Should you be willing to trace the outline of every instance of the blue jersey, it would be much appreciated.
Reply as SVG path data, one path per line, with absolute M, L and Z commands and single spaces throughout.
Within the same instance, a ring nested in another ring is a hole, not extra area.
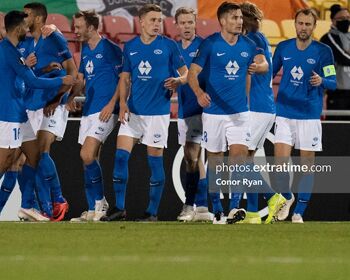
M 179 107 L 178 112 L 178 117 L 182 119 L 196 115 L 201 114 L 203 110 L 201 106 L 198 104 L 197 99 L 195 95 L 189 85 L 185 84 L 178 87 L 177 91 L 178 95 L 178 103 Z M 203 39 L 197 36 L 185 50 L 182 46 L 182 41 L 178 41 L 178 45 L 181 53 L 185 61 L 187 67 L 190 68 L 192 61 L 196 55 L 198 49 Z M 199 78 L 200 80 L 201 74 Z
M 170 113 L 170 102 L 171 92 L 163 86 L 166 79 L 174 76 L 174 69 L 179 69 L 185 65 L 176 42 L 164 36 L 158 35 L 156 39 L 149 44 L 144 44 L 141 40 L 139 36 L 128 42 L 124 48 L 124 59 L 123 72 L 130 73 L 131 77 L 131 93 L 128 102 L 129 108 L 131 112 L 137 115 L 165 115 Z
M 119 79 L 119 75 L 122 67 L 122 51 L 116 44 L 106 38 L 102 38 L 95 48 L 91 50 L 88 44 L 84 43 L 82 48 L 79 72 L 83 74 L 86 82 L 85 89 L 86 100 L 83 109 L 83 116 L 90 115 L 101 111 L 109 102 L 115 93 Z M 117 113 L 119 106 L 117 103 L 114 113 Z
M 275 51 L 273 58 L 273 75 L 275 76 L 282 66 L 283 68 L 283 73 L 277 97 L 276 110 L 277 116 L 293 119 L 319 119 L 322 111 L 323 99 L 323 92 L 325 88 L 332 89 L 336 89 L 336 80 L 333 55 L 331 49 L 327 45 L 314 41 L 304 50 L 298 50 L 296 43 L 296 39 L 291 39 L 279 43 Z M 311 86 L 310 81 L 313 71 L 322 77 L 323 82 L 320 87 Z
M 274 114 L 275 112 L 274 94 L 272 88 L 272 57 L 271 48 L 267 40 L 263 34 L 259 32 L 251 32 L 247 34 L 247 37 L 254 41 L 259 49 L 263 52 L 264 56 L 265 56 L 269 66 L 268 72 L 263 74 L 256 74 L 252 75 L 251 81 L 250 94 L 250 111 L 265 113 L 269 113 Z
M 49 79 L 37 78 L 34 74 L 32 70 L 25 65 L 25 61 L 20 52 L 13 46 L 11 42 L 5 39 L 0 44 L 0 82 L 1 86 L 0 95 L 1 102 L 0 103 L 0 121 L 13 122 L 17 122 L 21 123 L 26 121 L 27 119 L 23 97 L 24 91 L 24 83 L 32 88 L 46 88 L 48 89 L 58 87 L 62 85 L 62 79 L 60 78 Z
M 248 68 L 254 58 L 259 52 L 255 43 L 245 36 L 239 36 L 235 45 L 228 44 L 222 37 L 221 33 L 215 33 L 203 41 L 199 49 L 197 56 L 193 62 L 203 68 L 205 75 L 205 79 L 206 91 L 209 95 L 211 99 L 211 106 L 204 108 L 204 112 L 209 114 L 226 115 L 248 111 L 246 91 L 246 81 Z
M 49 78 L 56 77 L 61 77 L 66 75 L 66 71 L 64 69 L 60 70 L 56 70 L 49 73 L 44 73 L 43 69 L 48 66 L 52 62 L 56 62 L 61 64 L 72 57 L 68 48 L 68 45 L 66 40 L 60 32 L 54 32 L 48 38 L 43 39 L 41 35 L 36 43 L 33 37 L 27 37 L 25 41 L 21 43 L 18 48 L 25 57 L 34 52 L 38 62 L 31 68 L 36 76 Z M 35 110 L 45 107 L 48 101 L 52 99 L 56 94 L 59 88 L 47 90 L 39 89 L 31 89 L 32 93 L 27 95 L 26 94 L 25 102 L 28 109 Z

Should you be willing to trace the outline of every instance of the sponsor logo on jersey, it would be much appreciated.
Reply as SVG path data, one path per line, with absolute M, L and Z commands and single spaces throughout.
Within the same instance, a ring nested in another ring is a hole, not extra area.
M 226 66 L 225 68 L 229 76 L 230 75 L 236 75 L 236 74 L 240 68 L 237 62 L 236 61 L 232 61 L 230 60 Z
M 86 65 L 85 69 L 87 73 L 91 75 L 93 73 L 94 67 L 92 60 L 89 60 Z
M 304 74 L 302 69 L 299 65 L 299 67 L 294 66 L 291 71 L 292 72 L 290 72 L 294 80 L 299 80 L 299 82 L 302 78 Z
M 139 71 L 141 74 L 142 75 L 147 75 L 151 72 L 152 68 L 149 62 L 148 61 L 144 61 L 142 60 L 139 65 L 138 67 Z

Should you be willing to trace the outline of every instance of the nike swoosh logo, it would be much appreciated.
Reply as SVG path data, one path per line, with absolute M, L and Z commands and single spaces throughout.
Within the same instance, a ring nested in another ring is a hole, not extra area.
M 56 127 L 53 125 L 47 125 L 51 128 Z
M 161 141 L 159 140 L 157 141 L 152 141 L 155 143 L 159 143 Z
M 84 59 L 88 56 L 84 56 L 83 59 Z
M 103 135 L 103 133 L 101 133 L 95 132 L 96 135 Z
M 313 147 L 317 146 L 317 142 L 316 144 L 312 144 L 312 148 Z
M 286 60 L 284 61 L 289 60 L 293 58 L 290 57 L 283 57 L 283 60 Z
M 139 52 L 130 52 L 131 57 L 132 56 L 138 53 Z
M 220 56 L 222 56 L 226 54 L 224 53 L 217 53 L 218 58 Z

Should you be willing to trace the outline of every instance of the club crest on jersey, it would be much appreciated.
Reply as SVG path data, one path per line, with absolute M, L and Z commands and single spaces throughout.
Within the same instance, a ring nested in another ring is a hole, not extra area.
M 245 58 L 248 57 L 248 53 L 246 52 L 241 52 L 241 54 L 240 55 Z
M 307 58 L 307 63 L 310 64 L 315 64 L 316 62 L 314 59 L 310 58 L 308 60 Z
M 103 58 L 103 55 L 102 54 L 98 54 L 97 53 L 96 58 L 99 59 Z
M 154 51 L 154 55 L 155 54 L 159 55 L 163 53 L 163 51 L 159 49 L 155 49 Z
M 192 58 L 196 57 L 196 53 L 198 52 L 191 52 L 190 54 L 189 52 L 189 57 L 193 57 Z

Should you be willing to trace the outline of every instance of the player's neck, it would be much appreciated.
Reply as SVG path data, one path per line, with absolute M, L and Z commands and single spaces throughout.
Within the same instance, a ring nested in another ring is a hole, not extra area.
M 300 50 L 304 50 L 312 43 L 312 39 L 311 37 L 307 40 L 303 40 L 297 39 L 296 42 L 297 48 Z
M 17 36 L 10 33 L 9 34 L 8 32 L 6 37 L 11 43 L 14 47 L 18 47 L 17 46 L 19 42 L 19 41 Z
M 147 45 L 152 43 L 157 37 L 159 35 L 150 35 L 145 33 L 141 33 L 140 38 L 143 43 Z
M 222 38 L 230 45 L 235 45 L 238 39 L 238 35 L 240 34 L 236 34 L 225 32 L 227 31 L 222 30 L 221 33 Z
M 185 49 L 192 43 L 195 38 L 196 35 L 195 34 L 189 39 L 182 38 L 181 40 L 182 44 L 182 48 Z
M 39 26 L 35 26 L 34 30 L 31 33 L 31 34 L 35 40 L 37 42 L 42 34 L 41 28 L 45 25 L 41 25 Z
M 89 47 L 91 50 L 95 49 L 95 48 L 100 41 L 101 40 L 101 36 L 100 34 L 96 32 L 88 41 L 87 44 L 88 42 Z

